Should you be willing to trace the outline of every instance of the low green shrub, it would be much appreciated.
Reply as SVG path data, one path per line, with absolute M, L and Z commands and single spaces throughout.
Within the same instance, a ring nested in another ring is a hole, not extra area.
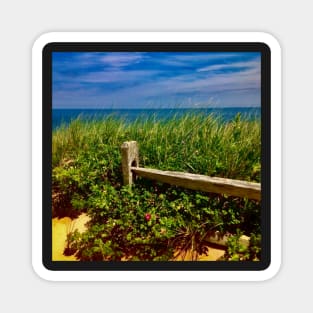
M 183 254 L 190 250 L 195 251 L 196 255 L 208 252 L 206 238 L 215 231 L 225 232 L 234 231 L 239 227 L 243 227 L 245 223 L 251 224 L 243 212 L 249 212 L 250 203 L 237 198 L 203 194 L 175 188 L 155 183 L 149 188 L 137 181 L 136 186 L 117 189 L 108 184 L 100 186 L 94 185 L 85 204 L 88 208 L 87 213 L 91 217 L 90 226 L 87 232 L 81 234 L 77 232 L 70 235 L 68 239 L 71 250 L 78 251 L 77 256 L 82 260 L 119 260 L 123 259 L 132 260 L 168 260 L 174 258 L 174 251 L 179 251 Z M 241 207 L 243 211 L 237 209 Z
M 261 257 L 261 235 L 257 234 L 251 233 L 249 243 L 248 245 L 243 244 L 240 240 L 243 233 L 238 228 L 236 234 L 230 237 L 227 242 L 227 249 L 225 255 L 219 260 L 224 261 L 260 261 Z

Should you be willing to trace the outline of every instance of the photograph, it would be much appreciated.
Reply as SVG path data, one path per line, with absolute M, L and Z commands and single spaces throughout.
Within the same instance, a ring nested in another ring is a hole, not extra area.
M 131 263 L 135 261 L 149 262 L 196 263 L 246 263 L 263 261 L 261 187 L 262 168 L 261 85 L 262 53 L 256 49 L 177 49 L 152 50 L 143 48 L 94 51 L 90 49 L 56 49 L 51 52 L 51 192 L 51 206 L 47 225 L 51 225 L 51 261 Z

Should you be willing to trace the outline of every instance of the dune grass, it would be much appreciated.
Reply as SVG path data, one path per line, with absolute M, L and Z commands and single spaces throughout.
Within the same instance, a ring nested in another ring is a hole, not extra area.
M 140 148 L 140 166 L 171 170 L 184 171 L 194 173 L 260 182 L 260 160 L 261 156 L 260 121 L 243 119 L 238 115 L 232 122 L 224 123 L 218 118 L 213 115 L 205 116 L 188 114 L 182 117 L 174 117 L 170 120 L 156 120 L 153 116 L 147 119 L 138 118 L 134 123 L 128 123 L 124 120 L 109 117 L 101 121 L 85 121 L 81 119 L 74 120 L 68 127 L 63 126 L 53 132 L 52 151 L 52 163 L 53 167 L 60 165 L 64 161 L 77 158 L 82 152 L 87 150 L 97 152 L 103 147 L 113 153 L 117 165 L 120 160 L 117 152 L 124 141 L 136 140 Z

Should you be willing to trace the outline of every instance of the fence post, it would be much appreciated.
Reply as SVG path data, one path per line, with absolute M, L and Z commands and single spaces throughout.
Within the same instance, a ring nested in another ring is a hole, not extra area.
M 121 147 L 122 161 L 123 185 L 132 185 L 134 179 L 134 175 L 131 170 L 131 167 L 139 167 L 139 155 L 138 146 L 136 141 L 127 141 L 129 142 L 124 142 Z

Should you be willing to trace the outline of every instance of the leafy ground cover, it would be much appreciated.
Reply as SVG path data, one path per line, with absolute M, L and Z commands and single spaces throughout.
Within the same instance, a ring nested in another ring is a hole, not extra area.
M 101 121 L 77 119 L 53 131 L 52 146 L 52 162 L 53 216 L 73 216 L 85 212 L 91 217 L 87 231 L 82 234 L 75 232 L 69 234 L 66 254 L 75 254 L 81 260 L 169 260 L 175 258 L 174 251 L 194 251 L 194 259 L 208 250 L 205 238 L 212 232 L 230 233 L 239 235 L 244 234 L 253 237 L 253 245 L 245 249 L 234 241 L 230 241 L 225 260 L 259 260 L 260 251 L 260 202 L 222 195 L 202 193 L 138 178 L 132 188 L 122 186 L 121 160 L 120 147 L 124 141 L 135 140 L 139 143 L 140 159 L 140 166 L 167 170 L 171 170 L 260 182 L 260 121 L 242 118 L 239 114 L 233 121 L 225 123 L 214 115 L 205 116 L 194 114 L 188 114 L 182 117 L 175 117 L 169 120 L 160 120 L 152 116 L 148 119 L 137 119 L 133 124 L 111 116 Z

